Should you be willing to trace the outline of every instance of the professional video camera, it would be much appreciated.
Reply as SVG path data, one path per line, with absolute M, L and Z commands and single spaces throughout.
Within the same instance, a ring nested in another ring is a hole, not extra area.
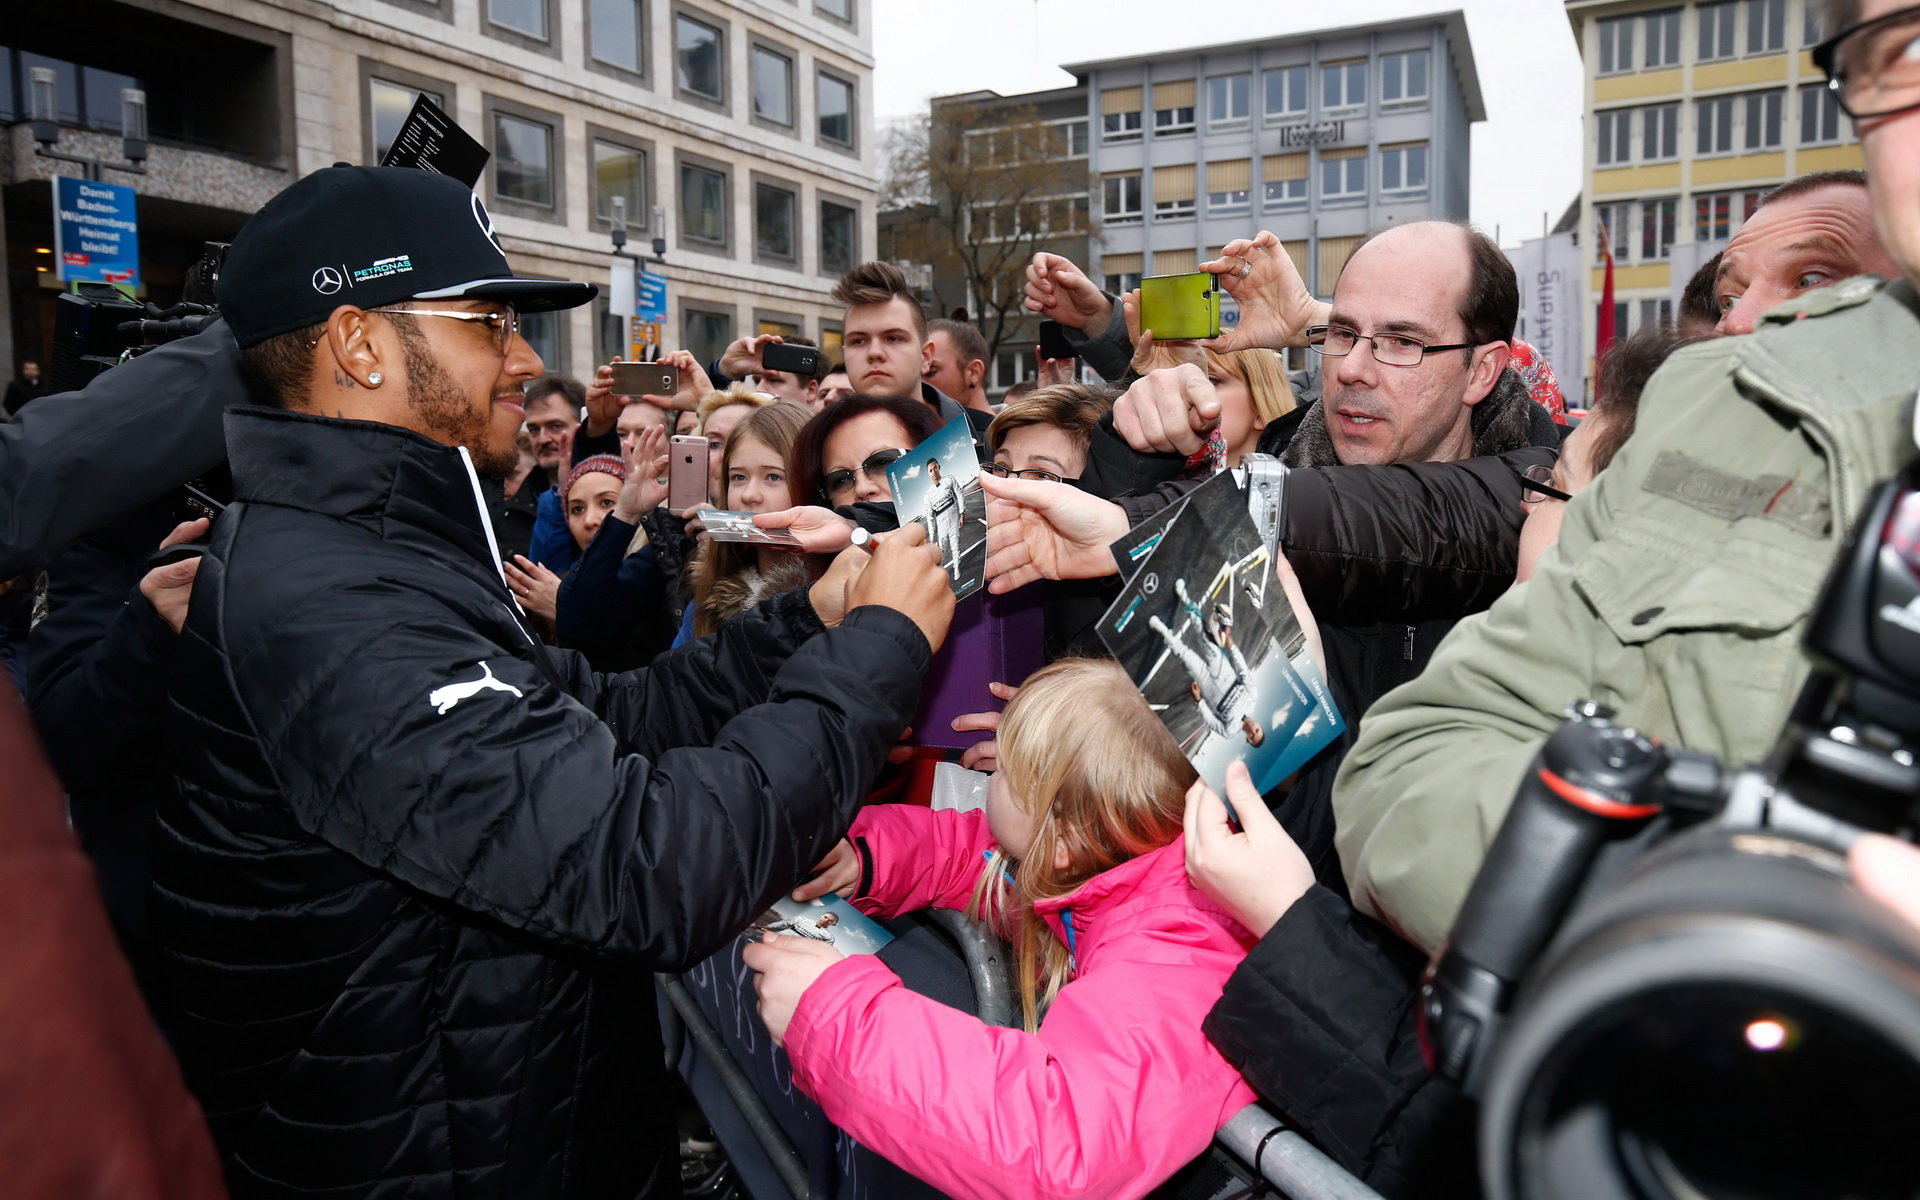
M 1876 491 L 1811 615 L 1804 645 L 1816 667 L 1768 761 L 1735 772 L 1617 725 L 1603 707 L 1578 701 L 1530 767 L 1421 996 L 1422 1035 L 1434 1069 L 1481 1100 L 1480 1165 L 1489 1198 L 1913 1197 L 1920 1191 L 1920 934 L 1850 884 L 1845 851 L 1863 830 L 1913 836 L 1920 779 L 1920 472 L 1912 466 Z M 1597 859 L 1627 857 L 1629 865 L 1608 875 Z
M 199 332 L 218 317 L 213 293 L 228 244 L 208 241 L 202 256 L 186 273 L 181 303 L 165 308 L 132 300 L 109 284 L 80 282 L 73 291 L 56 297 L 55 335 L 49 379 L 54 391 L 77 390 L 99 374 L 151 347 Z

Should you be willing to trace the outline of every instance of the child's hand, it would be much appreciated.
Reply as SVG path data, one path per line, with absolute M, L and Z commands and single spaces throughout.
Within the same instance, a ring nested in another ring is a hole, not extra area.
M 810 901 L 831 891 L 845 898 L 851 895 L 860 877 L 860 859 L 858 853 L 848 840 L 843 838 L 815 868 L 816 874 L 793 891 L 792 898 L 796 901 Z
M 830 944 L 808 938 L 767 934 L 761 942 L 743 947 L 743 962 L 757 973 L 755 988 L 759 999 L 758 1012 L 776 1045 L 783 1044 L 785 1034 L 804 992 L 828 969 L 845 957 Z
M 960 764 L 964 768 L 992 773 L 999 770 L 997 738 L 980 741 L 963 751 Z M 951 724 L 955 732 L 980 731 L 997 731 L 1002 714 L 998 710 L 976 713 L 963 714 L 954 718 Z M 1011 701 L 1020 689 L 1012 685 L 993 681 L 988 688 L 994 696 L 1004 701 Z
M 1262 938 L 1315 881 L 1313 869 L 1301 850 L 1268 809 L 1241 762 L 1233 762 L 1227 772 L 1227 790 L 1242 829 L 1236 833 L 1229 824 L 1226 806 L 1204 782 L 1196 781 L 1188 791 L 1184 821 L 1187 871 L 1194 885 L 1226 909 L 1247 929 Z

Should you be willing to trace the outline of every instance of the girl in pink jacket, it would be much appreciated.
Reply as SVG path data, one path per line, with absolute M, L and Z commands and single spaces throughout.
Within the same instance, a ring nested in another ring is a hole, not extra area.
M 876 916 L 938 905 L 987 915 L 1014 941 L 1026 1029 L 998 1028 L 911 991 L 874 956 L 841 957 L 830 945 L 782 936 L 747 948 L 765 1022 L 791 1058 L 795 1081 L 853 1138 L 955 1197 L 1135 1197 L 1144 1195 L 1205 1149 L 1211 1137 L 1255 1095 L 1201 1033 L 1201 1022 L 1254 939 L 1188 881 L 1182 848 L 1183 793 L 1205 793 L 1189 763 L 1116 663 L 1066 659 L 1035 673 L 1007 708 L 998 732 L 1000 762 L 983 815 L 887 804 L 867 808 L 801 896 L 837 889 Z

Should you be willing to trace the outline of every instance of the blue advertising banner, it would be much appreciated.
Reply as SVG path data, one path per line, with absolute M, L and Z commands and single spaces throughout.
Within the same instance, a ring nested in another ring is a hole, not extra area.
M 55 253 L 58 277 L 62 281 L 90 281 L 114 284 L 135 292 L 141 287 L 139 265 L 137 195 L 132 187 L 58 176 L 53 180 L 55 207 Z
M 667 320 L 667 281 L 664 276 L 642 270 L 638 273 L 638 317 L 642 322 L 663 323 Z

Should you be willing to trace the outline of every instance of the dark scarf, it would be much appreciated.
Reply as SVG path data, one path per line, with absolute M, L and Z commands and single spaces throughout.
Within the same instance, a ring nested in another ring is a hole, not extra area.
M 1491 393 L 1471 410 L 1470 425 L 1473 438 L 1472 456 L 1496 455 L 1531 445 L 1557 445 L 1559 440 L 1550 415 L 1531 399 L 1524 380 L 1511 368 L 1505 370 Z M 1324 420 L 1324 398 L 1305 410 L 1281 458 L 1288 467 L 1340 466 Z

